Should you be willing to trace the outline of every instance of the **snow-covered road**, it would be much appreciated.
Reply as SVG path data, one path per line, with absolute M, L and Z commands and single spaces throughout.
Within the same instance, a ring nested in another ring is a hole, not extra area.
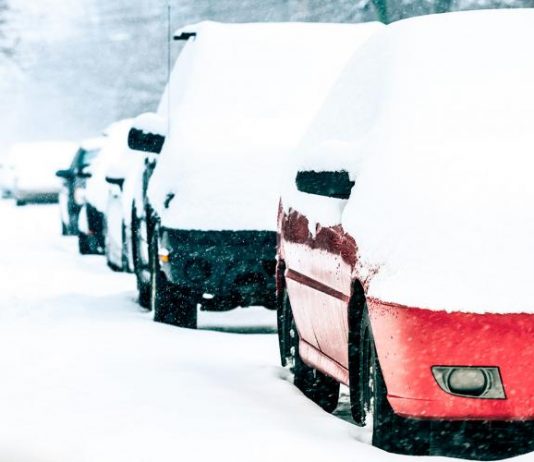
M 77 254 L 75 239 L 60 237 L 57 206 L 32 206 L 17 208 L 7 201 L 0 201 L 0 462 L 90 462 L 230 461 L 234 462 L 275 461 L 392 461 L 410 459 L 385 453 L 366 444 L 369 434 L 348 422 L 346 398 L 336 416 L 330 416 L 302 396 L 279 365 L 273 313 L 260 308 L 219 314 L 203 314 L 200 331 L 189 331 L 155 323 L 135 302 L 134 277 L 109 271 L 102 257 L 82 257 Z M 529 454 L 517 460 L 534 460 Z

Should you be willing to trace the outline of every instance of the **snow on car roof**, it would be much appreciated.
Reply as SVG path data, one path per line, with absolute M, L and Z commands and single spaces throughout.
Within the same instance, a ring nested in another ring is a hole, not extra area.
M 34 168 L 40 168 L 49 166 L 48 170 L 53 171 L 57 169 L 67 167 L 76 151 L 76 144 L 66 141 L 43 141 L 41 142 L 26 142 L 18 143 L 12 146 L 9 153 L 9 158 L 13 164 L 19 168 L 23 167 Z
M 501 10 L 456 13 L 416 18 L 392 24 L 374 37 L 356 54 L 300 146 L 301 162 L 311 168 L 341 167 L 349 165 L 356 184 L 341 217 L 344 228 L 355 237 L 359 249 L 362 279 L 369 277 L 379 268 L 369 285 L 369 295 L 386 301 L 424 308 L 478 312 L 534 312 L 534 296 L 531 289 L 534 272 L 534 216 L 531 211 L 534 200 L 534 132 L 531 127 L 534 116 L 534 64 L 528 44 L 534 40 L 534 10 Z
M 27 142 L 14 144 L 9 153 L 10 162 L 13 167 L 13 176 L 18 189 L 30 188 L 34 190 L 41 188 L 45 191 L 51 189 L 59 189 L 60 183 L 59 179 L 55 176 L 55 172 L 59 169 L 67 168 L 70 164 L 77 147 L 75 143 L 64 141 L 44 141 L 40 142 Z
M 195 229 L 275 229 L 279 177 L 283 169 L 280 164 L 296 144 L 333 83 L 355 49 L 383 25 L 376 23 L 354 25 L 296 23 L 228 24 L 205 22 L 194 26 L 197 36 L 187 42 L 176 63 L 165 98 L 169 99 L 170 130 L 149 187 L 149 195 L 165 226 Z M 169 192 L 178 197 L 167 210 L 161 206 Z
M 87 151 L 91 151 L 101 149 L 105 143 L 106 139 L 105 135 L 100 137 L 98 137 L 86 139 L 81 142 L 80 147 L 85 150 Z

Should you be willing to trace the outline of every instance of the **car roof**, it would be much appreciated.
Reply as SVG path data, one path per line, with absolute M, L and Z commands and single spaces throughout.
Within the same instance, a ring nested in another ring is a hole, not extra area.
M 161 211 L 166 221 L 180 218 L 182 225 L 200 229 L 211 226 L 217 229 L 276 229 L 275 213 L 281 169 L 280 164 L 294 147 L 354 50 L 385 25 L 377 23 L 355 24 L 270 23 L 252 24 L 226 24 L 207 22 L 194 26 L 197 36 L 188 40 L 177 61 L 171 77 L 170 89 L 162 99 L 169 102 L 170 129 L 149 186 L 149 194 L 156 204 L 171 189 L 183 198 L 180 202 L 175 201 L 170 208 Z M 173 214 L 173 207 L 185 207 L 189 203 L 202 203 L 204 210 L 202 217 L 192 211 Z M 164 103 L 159 110 L 167 116 Z M 272 214 L 263 210 L 273 210 Z

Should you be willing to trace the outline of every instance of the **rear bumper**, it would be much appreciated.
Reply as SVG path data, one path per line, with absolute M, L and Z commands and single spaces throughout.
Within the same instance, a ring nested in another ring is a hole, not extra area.
M 247 306 L 252 304 L 273 305 L 275 296 L 275 267 L 276 233 L 268 231 L 213 231 L 177 230 L 162 228 L 160 236 L 161 248 L 165 248 L 169 253 L 169 262 L 161 264 L 163 271 L 172 283 L 190 288 L 199 293 L 207 293 L 219 298 L 226 298 L 231 306 Z
M 396 413 L 409 417 L 454 420 L 534 420 L 534 315 L 524 314 L 483 314 L 455 313 L 403 307 L 374 300 L 368 302 L 372 329 L 382 370 L 388 391 L 388 400 Z M 506 397 L 502 399 L 483 399 L 451 395 L 440 388 L 432 373 L 431 366 L 493 366 L 499 368 Z

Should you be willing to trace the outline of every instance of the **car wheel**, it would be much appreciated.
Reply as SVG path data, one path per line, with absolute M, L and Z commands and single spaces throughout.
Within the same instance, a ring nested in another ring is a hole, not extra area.
M 190 290 L 175 285 L 169 282 L 160 267 L 158 259 L 158 246 L 157 244 L 158 234 L 156 229 L 152 232 L 149 256 L 150 256 L 151 280 L 151 307 L 154 313 L 154 321 L 192 329 L 197 329 L 197 304 Z
M 150 309 L 152 304 L 150 300 L 151 294 L 150 279 L 146 277 L 148 276 L 147 265 L 144 260 L 141 247 L 146 245 L 146 243 L 141 236 L 141 221 L 137 216 L 136 208 L 132 208 L 131 240 L 132 250 L 134 261 L 134 271 L 136 278 L 138 293 L 138 302 L 143 308 Z M 144 224 L 146 231 L 146 224 Z
M 79 253 L 83 255 L 94 254 L 95 252 L 92 245 L 90 236 L 87 235 L 81 232 L 78 236 L 78 243 Z
M 363 314 L 360 333 L 361 369 L 362 393 L 360 393 L 361 405 L 368 415 L 372 415 L 373 423 L 373 445 L 386 451 L 400 454 L 419 455 L 428 455 L 430 451 L 430 421 L 405 418 L 395 414 L 387 398 L 387 390 L 380 367 L 366 307 Z
M 126 237 L 126 227 L 124 222 L 122 222 L 121 235 L 121 257 L 122 271 L 127 272 L 131 272 L 131 271 L 128 254 L 128 249 Z
M 62 236 L 66 236 L 69 235 L 68 229 L 67 225 L 63 222 L 61 224 L 61 228 Z
M 23 206 L 27 205 L 27 202 L 26 201 L 21 199 L 17 199 L 16 202 L 16 206 Z
M 109 231 L 107 227 L 107 222 L 105 222 L 104 227 L 104 252 L 106 259 L 107 266 L 114 272 L 121 272 L 123 271 L 121 267 L 111 260 L 112 246 L 111 241 L 111 237 Z
M 279 343 L 282 363 L 285 366 L 289 366 L 294 375 L 294 385 L 307 397 L 317 404 L 327 412 L 333 412 L 337 406 L 339 398 L 339 392 L 340 386 L 338 382 L 332 378 L 312 367 L 304 363 L 299 354 L 299 347 L 300 337 L 293 316 L 287 291 L 284 287 L 280 294 L 277 310 Z

